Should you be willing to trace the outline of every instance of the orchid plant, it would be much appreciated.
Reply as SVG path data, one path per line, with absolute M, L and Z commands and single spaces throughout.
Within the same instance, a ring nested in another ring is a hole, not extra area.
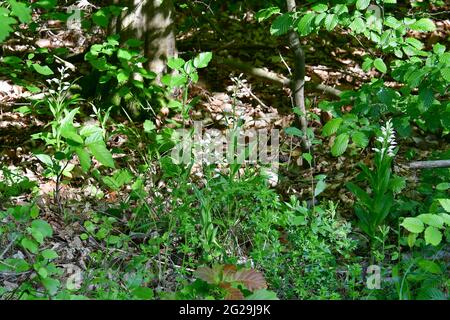
M 355 205 L 355 213 L 359 220 L 359 226 L 369 237 L 371 241 L 375 239 L 384 221 L 388 215 L 394 202 L 394 195 L 403 189 L 405 182 L 403 178 L 392 174 L 392 162 L 396 153 L 396 149 L 395 132 L 391 120 L 388 120 L 385 125 L 381 129 L 381 133 L 376 140 L 376 147 L 372 149 L 375 153 L 374 167 L 370 169 L 367 165 L 360 163 L 359 166 L 362 171 L 359 177 L 368 182 L 368 186 L 365 190 L 350 181 L 346 187 L 356 196 L 357 202 Z

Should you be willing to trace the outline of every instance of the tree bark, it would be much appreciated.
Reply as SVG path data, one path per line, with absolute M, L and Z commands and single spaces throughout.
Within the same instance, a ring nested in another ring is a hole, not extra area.
M 166 71 L 166 66 L 167 58 L 177 56 L 174 25 L 173 19 L 174 13 L 174 6 L 172 0 L 130 0 L 124 1 L 114 0 L 114 4 L 127 6 L 128 10 L 114 22 L 111 28 L 111 33 L 117 33 L 121 35 L 123 40 L 132 38 L 141 40 L 144 44 L 143 51 L 145 56 L 148 60 L 146 68 L 154 72 L 159 76 Z
M 295 63 L 294 66 L 294 70 L 292 82 L 293 99 L 294 99 L 295 106 L 299 108 L 302 114 L 300 117 L 300 124 L 303 134 L 302 143 L 303 141 L 303 146 L 307 151 L 311 146 L 311 145 L 307 136 L 307 130 L 308 126 L 306 109 L 305 104 L 304 90 L 305 80 L 305 55 L 301 45 L 299 37 L 295 31 L 291 29 L 289 33 L 289 38 L 291 49 L 293 50 Z M 295 0 L 287 0 L 287 6 L 288 12 L 296 12 L 296 4 Z

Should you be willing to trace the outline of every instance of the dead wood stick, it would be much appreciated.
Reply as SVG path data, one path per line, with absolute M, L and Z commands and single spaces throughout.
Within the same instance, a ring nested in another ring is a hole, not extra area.
M 239 70 L 249 75 L 265 80 L 269 82 L 287 87 L 291 87 L 291 80 L 282 75 L 276 73 L 271 71 L 260 68 L 254 67 L 248 64 L 237 59 L 227 58 L 222 61 L 222 63 L 231 67 Z M 338 89 L 324 84 L 312 84 L 306 83 L 306 87 L 307 86 L 311 85 L 315 90 L 322 91 L 327 94 L 333 96 L 339 97 L 342 92 Z
M 450 168 L 450 160 L 434 160 L 432 161 L 414 161 L 409 163 L 408 166 L 411 169 L 422 169 L 441 168 Z

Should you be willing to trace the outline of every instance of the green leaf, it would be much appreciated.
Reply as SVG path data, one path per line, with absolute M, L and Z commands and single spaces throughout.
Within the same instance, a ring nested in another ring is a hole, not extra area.
M 392 179 L 389 182 L 389 188 L 395 193 L 400 193 L 406 186 L 406 179 L 402 177 L 395 175 L 394 175 Z
M 436 262 L 424 259 L 420 259 L 417 264 L 418 264 L 419 268 L 426 272 L 432 273 L 435 274 L 441 274 L 442 272 L 441 267 Z
M 18 2 L 14 0 L 8 0 L 11 6 L 11 14 L 19 18 L 20 23 L 29 23 L 31 20 L 31 10 L 26 4 L 22 2 Z
M 436 228 L 432 226 L 430 226 L 426 228 L 424 235 L 425 240 L 426 244 L 430 244 L 434 246 L 437 246 L 442 240 L 442 233 Z
M 339 19 L 337 15 L 335 14 L 327 14 L 326 18 L 325 19 L 325 27 L 327 31 L 332 31 L 337 25 L 339 21 Z
M 311 8 L 313 11 L 321 13 L 326 11 L 328 10 L 328 6 L 326 4 L 322 3 L 316 3 L 318 4 L 314 4 Z
M 356 33 L 361 33 L 365 31 L 366 29 L 366 24 L 362 18 L 358 17 L 353 20 L 353 22 L 348 27 Z
M 353 142 L 359 147 L 366 148 L 369 143 L 369 139 L 365 133 L 360 131 L 357 131 L 353 133 L 351 137 Z
M 440 71 L 440 72 L 442 76 L 446 82 L 450 82 L 450 67 L 448 68 L 442 68 Z
M 343 119 L 341 118 L 334 118 L 336 119 L 332 119 L 326 123 L 322 129 L 322 135 L 325 137 L 327 137 L 331 135 L 336 133 L 341 125 L 343 121 Z
M 421 233 L 424 229 L 424 225 L 422 221 L 420 219 L 412 217 L 406 217 L 401 224 L 401 226 L 402 226 L 410 232 L 415 233 Z
M 444 183 L 438 183 L 440 184 L 436 185 L 436 190 L 443 191 L 450 189 L 450 183 L 446 182 L 442 182 Z
M 185 60 L 184 60 L 181 58 L 169 58 L 167 64 L 171 69 L 177 70 L 181 70 L 185 64 Z
M 383 73 L 386 73 L 387 69 L 387 67 L 383 60 L 380 58 L 376 58 L 373 63 L 375 68 L 379 71 Z
M 437 228 L 441 228 L 443 226 L 444 222 L 444 220 L 439 215 L 433 214 L 420 214 L 420 215 L 416 217 L 421 220 L 424 223 L 430 226 L 433 226 Z
M 109 21 L 109 16 L 106 10 L 106 9 L 101 8 L 103 9 L 98 10 L 92 17 L 93 22 L 98 25 L 104 28 L 108 27 Z
M 434 23 L 431 19 L 427 18 L 423 18 L 410 25 L 409 28 L 416 31 L 419 31 L 426 32 L 431 31 L 429 32 L 437 30 L 436 29 L 436 27 Z
M 87 173 L 89 170 L 91 166 L 91 158 L 88 152 L 82 148 L 75 148 L 75 151 L 78 156 L 79 161 L 82 168 L 83 172 Z
M 438 200 L 440 204 L 444 209 L 446 212 L 450 213 L 450 199 L 438 199 Z
M 301 18 L 298 24 L 298 31 L 300 35 L 305 36 L 312 32 L 313 28 L 313 24 L 312 23 L 315 17 L 315 13 L 309 12 L 311 13 L 308 13 Z
M 276 293 L 272 291 L 265 289 L 259 289 L 250 295 L 246 297 L 246 300 L 278 300 Z
M 42 66 L 39 64 L 34 63 L 33 65 L 32 65 L 36 72 L 45 76 L 52 75 L 55 73 L 47 66 Z
M 72 110 L 63 118 L 63 119 L 61 123 L 61 136 L 69 140 L 71 140 L 79 144 L 83 144 L 83 140 L 81 136 L 79 135 L 78 134 L 76 129 L 73 125 L 73 121 L 75 116 L 78 112 L 80 108 L 76 108 Z
M 370 2 L 370 0 L 357 0 L 356 4 L 356 8 L 359 10 L 364 10 L 369 6 Z
M 319 180 L 316 185 L 314 192 L 314 195 L 315 197 L 319 195 L 326 189 L 327 185 L 325 181 L 323 180 Z
M 49 167 L 51 167 L 53 166 L 53 162 L 50 156 L 49 156 L 45 154 L 36 154 L 35 156 L 42 162 Z
M 117 53 L 117 57 L 120 59 L 122 59 L 128 61 L 132 59 L 132 54 L 127 50 L 123 49 L 119 49 Z
M 144 131 L 148 133 L 149 133 L 153 132 L 156 128 L 155 124 L 150 120 L 145 120 L 144 124 L 143 128 L 144 126 Z
M 290 14 L 286 13 L 277 17 L 272 24 L 270 30 L 271 35 L 278 36 L 284 35 L 285 34 L 289 31 L 292 26 L 293 20 Z
M 272 16 L 272 15 L 280 13 L 280 8 L 278 7 L 268 7 L 270 8 L 263 9 L 257 12 L 257 13 L 255 16 L 258 22 L 262 22 L 262 21 L 266 20 Z
M 40 0 L 35 3 L 34 4 L 35 7 L 39 7 L 48 10 L 53 9 L 57 4 L 57 0 Z
M 154 296 L 153 290 L 149 288 L 145 287 L 138 287 L 132 291 L 133 294 L 136 298 L 144 300 L 149 300 L 153 298 Z
M 168 74 L 168 75 L 163 76 L 161 80 L 162 83 L 171 88 L 175 87 L 179 87 L 187 83 L 188 79 L 186 75 L 182 74 L 172 75 Z
M 23 238 L 21 242 L 22 247 L 30 251 L 31 253 L 36 254 L 38 251 L 38 244 L 33 240 L 27 238 Z
M 343 133 L 338 136 L 337 136 L 331 149 L 331 151 L 332 155 L 336 157 L 342 155 L 346 150 L 348 146 L 349 140 L 349 136 L 347 133 Z
M 46 249 L 41 252 L 41 253 L 44 258 L 50 260 L 57 258 L 58 256 L 57 252 L 51 249 Z
M 196 57 L 194 59 L 193 63 L 195 68 L 203 68 L 207 67 L 209 63 L 212 59 L 212 52 L 202 52 Z
M 31 224 L 31 228 L 37 230 L 45 237 L 50 237 L 53 235 L 53 231 L 52 228 L 49 223 L 43 220 L 39 219 L 40 220 L 33 220 Z
M 0 16 L 0 43 L 4 41 L 9 35 L 10 33 L 14 31 L 14 29 L 10 26 L 17 23 L 17 21 L 13 18 L 6 16 Z
M 448 226 L 450 226 L 450 215 L 446 213 L 441 213 L 439 214 L 442 219 L 443 219 L 444 223 Z
M 98 141 L 87 144 L 85 145 L 88 149 L 97 160 L 103 165 L 107 167 L 114 168 L 115 168 L 114 159 L 113 161 L 112 155 L 109 150 L 108 150 L 104 141 Z
M 304 137 L 303 136 L 303 132 L 299 129 L 295 127 L 290 127 L 285 129 L 285 133 L 290 136 Z
M 60 284 L 60 283 L 58 280 L 50 278 L 46 278 L 41 281 L 43 285 L 51 296 L 55 295 L 58 291 Z

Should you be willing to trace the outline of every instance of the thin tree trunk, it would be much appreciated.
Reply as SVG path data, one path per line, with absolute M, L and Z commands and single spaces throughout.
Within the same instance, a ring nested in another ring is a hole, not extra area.
M 145 56 L 148 60 L 147 65 L 148 69 L 154 72 L 159 76 L 166 71 L 166 62 L 169 57 L 177 56 L 173 18 L 174 14 L 174 6 L 172 0 L 133 0 L 123 1 L 113 0 L 117 4 L 123 3 L 129 8 L 111 27 L 111 32 L 121 34 L 123 39 L 128 39 L 133 38 L 141 40 L 144 44 L 143 51 Z
M 303 138 L 302 140 L 305 150 L 309 149 L 311 145 L 308 139 L 307 134 L 307 130 L 308 126 L 306 109 L 305 104 L 304 88 L 305 82 L 305 55 L 300 43 L 299 37 L 295 31 L 291 30 L 289 33 L 289 38 L 291 49 L 293 50 L 295 61 L 294 66 L 294 70 L 292 82 L 293 99 L 294 99 L 295 106 L 299 108 L 302 114 L 300 117 L 300 121 L 301 129 L 303 132 Z M 296 12 L 296 4 L 295 0 L 287 0 L 287 6 L 288 12 Z

